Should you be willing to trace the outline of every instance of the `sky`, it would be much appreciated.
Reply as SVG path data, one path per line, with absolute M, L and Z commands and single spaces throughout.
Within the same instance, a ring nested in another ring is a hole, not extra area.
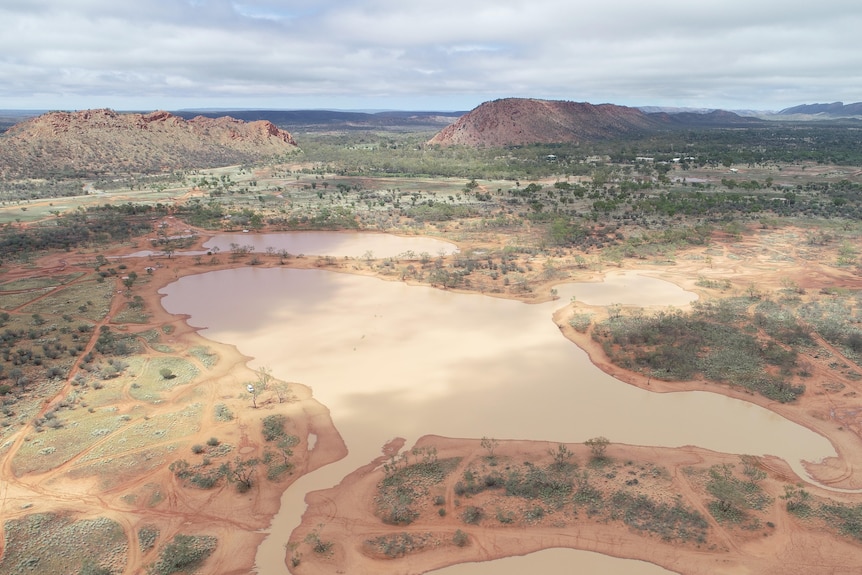
M 804 103 L 862 100 L 862 3 L 857 0 L 821 0 L 815 3 L 778 0 L 604 0 L 596 2 L 565 0 L 0 0 L 0 109 L 67 110 L 98 108 L 147 111 L 196 108 L 373 109 L 464 111 L 500 97 L 526 97 L 638 106 L 776 110 Z

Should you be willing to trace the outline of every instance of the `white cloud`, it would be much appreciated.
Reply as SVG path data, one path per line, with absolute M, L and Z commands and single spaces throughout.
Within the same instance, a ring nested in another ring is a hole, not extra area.
M 250 107 L 279 105 L 319 107 L 318 102 L 354 100 L 403 107 L 434 98 L 465 110 L 491 98 L 513 95 L 636 104 L 779 108 L 811 101 L 862 101 L 862 51 L 855 49 L 857 30 L 862 29 L 862 10 L 856 1 L 826 0 L 816 6 L 772 0 L 708 2 L 610 0 L 588 5 L 560 0 L 413 0 L 155 0 L 145 3 L 129 0 L 6 0 L 0 8 L 5 33 L 0 38 L 0 107 L 89 107 L 89 100 L 119 108 L 129 105 L 163 108 L 200 105 Z

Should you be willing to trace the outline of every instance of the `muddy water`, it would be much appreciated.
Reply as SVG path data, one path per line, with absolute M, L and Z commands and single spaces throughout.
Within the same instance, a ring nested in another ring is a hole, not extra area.
M 285 573 L 283 544 L 300 521 L 306 492 L 335 485 L 349 472 L 378 456 L 382 445 L 394 437 L 406 437 L 408 446 L 421 435 L 531 439 L 576 443 L 599 434 L 623 443 L 672 446 L 692 444 L 722 452 L 777 455 L 798 465 L 799 460 L 817 460 L 835 453 L 825 439 L 758 406 L 713 394 L 697 392 L 657 395 L 627 385 L 595 369 L 584 352 L 561 336 L 550 315 L 567 301 L 579 286 L 561 286 L 559 301 L 534 306 L 480 295 L 464 295 L 370 278 L 315 270 L 241 268 L 185 277 L 165 288 L 164 306 L 172 313 L 187 313 L 207 337 L 237 345 L 242 352 L 255 358 L 253 366 L 270 366 L 277 378 L 310 384 L 317 400 L 327 406 L 350 451 L 348 457 L 302 478 L 288 490 L 257 560 L 260 573 Z M 692 295 L 662 281 L 665 305 L 683 306 Z M 639 303 L 637 278 L 627 292 L 614 299 L 614 303 Z M 501 562 L 491 562 L 487 574 L 523 573 L 521 564 L 511 570 Z M 629 562 L 602 572 L 646 575 L 656 570 L 639 571 Z M 467 574 L 456 567 L 445 570 L 446 575 Z M 546 555 L 534 555 L 537 570 Z M 566 561 L 571 569 L 579 554 Z
M 626 575 L 668 575 L 672 572 L 656 565 L 637 560 L 621 559 L 587 551 L 557 548 L 545 550 L 524 556 L 506 558 L 484 563 L 469 563 L 433 571 L 433 575 L 522 575 L 526 573 L 535 573 L 543 575 Z
M 685 305 L 697 299 L 696 294 L 675 289 L 665 281 L 640 274 L 633 271 L 626 272 L 613 272 L 606 274 L 602 281 L 572 284 L 566 287 L 577 301 L 588 305 L 603 306 L 618 304 L 628 304 L 642 306 L 652 306 Z
M 317 231 L 313 232 L 291 232 L 264 234 L 248 234 L 242 233 L 218 234 L 202 245 L 209 250 L 217 248 L 222 252 L 229 252 L 233 243 L 242 246 L 251 246 L 253 252 L 265 252 L 269 247 L 277 251 L 285 250 L 294 255 L 302 254 L 307 255 L 349 257 L 364 257 L 368 251 L 375 258 L 395 257 L 406 252 L 411 251 L 418 256 L 424 252 L 434 257 L 442 253 L 449 254 L 459 251 L 454 244 L 428 237 L 405 237 L 388 234 L 361 232 L 338 232 Z

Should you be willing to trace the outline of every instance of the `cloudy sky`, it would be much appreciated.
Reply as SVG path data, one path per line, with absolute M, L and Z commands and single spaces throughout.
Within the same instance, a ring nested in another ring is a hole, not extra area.
M 607 0 L 592 2 L 561 0 L 0 0 L 0 108 L 65 109 L 108 107 L 121 110 L 200 108 L 297 108 L 469 110 L 487 100 L 512 96 L 623 104 L 775 110 L 803 103 L 862 100 L 862 1 L 789 2 L 774 0 Z

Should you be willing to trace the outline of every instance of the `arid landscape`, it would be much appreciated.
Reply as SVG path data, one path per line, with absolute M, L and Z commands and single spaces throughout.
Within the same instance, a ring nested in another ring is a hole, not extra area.
M 616 107 L 509 100 L 485 105 L 438 134 L 411 129 L 295 131 L 287 125 L 99 112 L 43 116 L 5 133 L 1 248 L 0 513 L 3 517 L 0 573 L 420 574 L 457 566 L 556 548 L 587 550 L 685 575 L 718 573 L 851 574 L 862 562 L 862 262 L 859 247 L 862 189 L 856 129 L 841 125 L 727 129 Z M 666 397 L 704 416 L 664 439 L 657 439 Z M 648 302 L 644 278 L 661 280 L 658 291 L 687 296 L 672 304 Z M 553 142 L 532 138 L 557 113 L 572 114 Z M 289 243 L 324 233 L 345 239 L 322 252 Z M 416 316 L 403 316 L 391 287 L 424 299 Z M 360 411 L 386 410 L 366 437 Z M 578 286 L 600 284 L 609 299 L 577 294 Z M 202 324 L 194 300 L 219 322 Z M 486 322 L 489 332 L 471 332 L 469 322 Z M 583 350 L 591 371 L 571 360 Z M 583 394 L 548 397 L 551 388 Z M 111 161 L 105 149 L 135 164 Z M 601 412 L 616 400 L 622 413 Z M 451 420 L 429 430 L 425 420 Z M 40 154 L 66 159 L 41 163 Z

